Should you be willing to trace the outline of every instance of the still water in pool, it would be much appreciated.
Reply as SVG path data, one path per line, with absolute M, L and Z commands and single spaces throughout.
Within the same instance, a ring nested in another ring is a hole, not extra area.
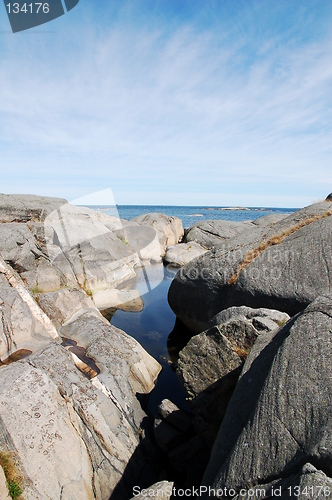
M 183 390 L 174 371 L 169 364 L 170 357 L 167 348 L 167 339 L 174 326 L 176 317 L 168 305 L 167 296 L 171 282 L 178 270 L 165 267 L 161 264 L 155 264 L 137 270 L 137 277 L 118 288 L 129 290 L 138 289 L 141 294 L 144 306 L 142 312 L 126 312 L 118 310 L 112 318 L 110 323 L 123 330 L 137 340 L 162 366 L 162 371 L 159 376 L 155 388 L 150 395 L 147 407 L 152 414 L 156 413 L 157 407 L 162 399 L 167 398 L 183 409 L 188 409 Z

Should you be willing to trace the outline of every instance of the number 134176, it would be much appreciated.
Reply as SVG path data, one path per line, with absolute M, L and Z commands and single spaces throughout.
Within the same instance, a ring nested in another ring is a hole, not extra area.
M 39 13 L 48 14 L 50 10 L 49 5 L 48 3 L 24 3 L 21 7 L 19 3 L 8 3 L 6 6 L 9 14 L 14 13 L 12 14 L 24 13 L 37 14 Z

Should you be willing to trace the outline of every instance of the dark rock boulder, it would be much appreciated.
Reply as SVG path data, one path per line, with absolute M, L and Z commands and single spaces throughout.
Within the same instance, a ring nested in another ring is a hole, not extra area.
M 173 281 L 169 291 L 169 304 L 180 320 L 193 331 L 197 333 L 206 329 L 208 323 L 218 312 L 229 307 L 244 305 L 255 308 L 262 307 L 280 310 L 293 315 L 304 309 L 308 304 L 320 294 L 328 292 L 331 285 L 332 253 L 329 251 L 332 233 L 332 203 L 324 202 L 304 208 L 267 228 L 258 226 L 252 230 L 243 232 L 181 268 Z
M 332 294 L 318 297 L 303 312 L 296 316 L 276 333 L 264 333 L 259 336 L 247 360 L 214 445 L 209 463 L 202 484 L 216 488 L 233 488 L 237 494 L 242 488 L 247 489 L 254 486 L 267 484 L 294 475 L 304 476 L 303 465 L 307 463 L 322 471 L 327 476 L 332 476 L 332 444 L 331 439 L 332 417 L 331 409 L 332 405 L 331 363 L 332 351 L 331 335 L 332 327 Z
M 211 327 L 206 331 L 194 336 L 180 352 L 178 363 L 177 373 L 184 388 L 195 418 L 196 429 L 199 433 L 202 421 L 206 424 L 203 430 L 204 435 L 208 437 L 212 445 L 237 382 L 244 361 L 257 338 L 262 332 L 278 330 L 281 324 L 285 323 L 290 318 L 287 314 L 272 310 L 264 309 L 253 309 L 244 307 L 233 307 L 219 313 L 211 322 Z

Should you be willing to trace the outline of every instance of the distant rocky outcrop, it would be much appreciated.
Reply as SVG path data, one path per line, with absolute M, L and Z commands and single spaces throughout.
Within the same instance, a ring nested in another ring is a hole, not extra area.
M 322 202 L 302 209 L 271 225 L 256 226 L 244 231 L 184 266 L 177 274 L 169 290 L 169 303 L 176 315 L 193 331 L 197 333 L 206 329 L 209 322 L 218 312 L 229 307 L 244 305 L 255 308 L 263 307 L 276 309 L 293 315 L 302 310 L 318 295 L 329 291 L 331 284 L 332 255 L 329 251 L 332 233 L 332 202 Z
M 286 488 L 300 485 L 311 485 L 330 486 L 332 473 L 331 412 L 332 399 L 331 364 L 332 295 L 319 296 L 301 313 L 296 316 L 277 332 L 261 333 L 247 359 L 216 440 L 202 484 L 220 490 L 231 489 L 238 494 L 243 490 L 263 486 L 263 490 L 271 493 L 271 488 L 283 487 L 281 498 L 296 498 L 295 491 L 290 495 Z M 316 489 L 310 498 L 320 498 Z M 225 498 L 235 497 L 226 494 Z

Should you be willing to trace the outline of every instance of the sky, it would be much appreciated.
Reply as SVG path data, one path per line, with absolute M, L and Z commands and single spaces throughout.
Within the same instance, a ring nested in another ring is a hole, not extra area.
M 105 205 L 105 192 L 118 204 L 301 207 L 325 198 L 332 190 L 332 2 L 328 0 L 80 0 L 79 4 L 63 16 L 47 24 L 19 33 L 12 34 L 4 5 L 0 4 L 0 193 L 26 193 L 65 198 L 71 200 L 87 196 L 92 203 Z

